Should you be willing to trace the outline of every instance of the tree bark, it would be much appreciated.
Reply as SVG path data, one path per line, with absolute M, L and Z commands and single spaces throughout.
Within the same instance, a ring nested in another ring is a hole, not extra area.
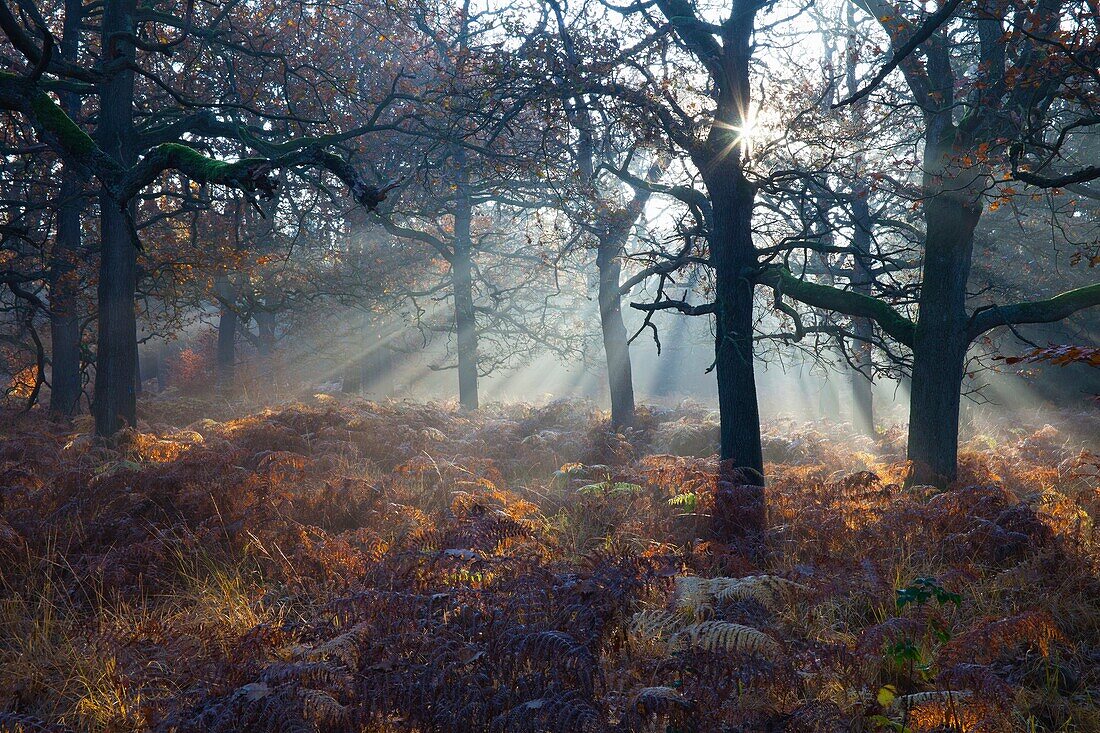
M 81 328 L 78 308 L 79 298 L 79 276 L 76 270 L 81 244 L 81 216 L 83 207 L 81 178 L 66 163 L 63 167 L 57 218 L 57 236 L 51 257 L 49 279 L 51 347 L 51 383 L 50 412 L 55 415 L 68 416 L 79 412 L 82 389 L 81 370 Z M 66 0 L 60 55 L 67 61 L 75 63 L 78 57 L 83 9 L 81 0 Z M 78 119 L 80 104 L 79 94 L 64 92 L 59 95 L 62 107 L 71 118 Z
M 345 394 L 356 395 L 361 393 L 363 388 L 363 363 L 361 358 L 354 358 L 346 364 L 342 372 L 341 385 L 341 392 Z
M 135 255 L 130 226 L 125 213 L 111 197 L 103 196 L 101 200 L 101 260 L 97 295 L 99 308 L 94 406 L 96 433 L 108 437 L 123 426 L 136 424 L 135 368 L 136 364 L 136 323 L 134 300 L 136 278 Z
M 721 428 L 720 456 L 725 465 L 740 472 L 742 483 L 764 486 L 759 414 L 753 362 L 754 283 L 751 275 L 759 267 L 751 230 L 756 191 L 743 174 L 745 148 L 739 132 L 749 123 L 751 100 L 749 77 L 756 4 L 734 2 L 729 20 L 724 25 L 722 51 L 710 62 L 719 90 L 715 120 L 702 147 L 692 152 L 710 196 L 713 220 L 710 241 L 710 259 L 715 272 L 716 300 L 716 366 Z M 680 23 L 675 6 L 662 7 L 666 15 L 673 14 L 673 23 Z M 695 30 L 687 26 L 680 31 L 694 37 Z
M 754 193 L 749 185 L 738 173 L 721 180 L 707 182 L 713 205 L 714 228 L 711 244 L 711 257 L 715 272 L 717 313 L 715 349 L 721 431 L 720 457 L 737 469 L 744 469 L 749 477 L 763 481 L 763 465 L 759 414 L 753 360 L 753 306 L 754 284 L 747 275 L 756 264 L 751 228 Z
M 254 316 L 257 326 L 257 348 L 259 356 L 265 363 L 265 368 L 270 369 L 270 360 L 274 354 L 276 336 L 275 319 L 274 314 L 266 310 L 259 310 Z
M 475 410 L 479 408 L 478 387 L 478 350 L 472 278 L 472 240 L 471 236 L 472 206 L 468 197 L 462 196 L 456 204 L 454 231 L 455 240 L 453 258 L 451 264 L 454 293 L 460 404 L 466 409 Z
M 81 329 L 78 306 L 79 298 L 79 277 L 76 266 L 81 240 L 81 185 L 79 179 L 66 168 L 61 185 L 57 224 L 57 236 L 50 264 L 50 291 L 51 371 L 50 413 L 61 416 L 68 416 L 79 413 L 82 389 L 81 370 Z
M 873 336 L 873 322 L 866 318 L 855 318 L 853 322 L 853 331 L 856 337 L 854 361 L 856 368 L 851 371 L 851 381 L 853 408 L 853 425 L 860 434 L 875 437 L 873 401 L 873 381 L 871 377 L 872 361 L 871 363 L 872 347 L 869 341 Z
M 141 354 L 140 348 L 135 345 L 134 377 L 135 381 L 134 386 L 136 396 L 140 396 L 143 392 L 143 384 Z
M 597 267 L 599 276 L 598 295 L 602 335 L 606 359 L 611 406 L 611 425 L 616 429 L 634 426 L 636 408 L 627 330 L 622 316 L 620 287 L 621 264 L 618 258 L 621 251 L 621 243 L 605 239 L 600 241 L 597 252 Z
M 227 276 L 221 274 L 215 282 L 215 289 L 221 302 L 217 333 L 216 370 L 216 388 L 218 392 L 229 395 L 235 392 L 235 364 L 236 356 L 235 347 L 239 317 L 231 305 L 235 300 L 234 290 Z
M 763 465 L 759 414 L 753 360 L 754 274 L 759 266 L 751 231 L 756 190 L 743 174 L 747 146 L 740 133 L 748 126 L 751 100 L 749 80 L 755 14 L 760 5 L 735 0 L 723 28 L 721 50 L 700 36 L 693 18 L 684 19 L 685 4 L 663 1 L 660 8 L 703 58 L 719 90 L 715 118 L 704 143 L 692 150 L 692 158 L 701 172 L 711 204 L 710 258 L 715 277 L 715 357 L 720 415 L 721 461 L 711 523 L 711 536 L 719 542 L 736 547 L 747 556 L 758 561 L 764 555 L 765 507 Z
M 136 323 L 134 300 L 136 278 L 135 255 L 129 223 L 125 213 L 111 197 L 103 196 L 101 200 L 101 235 L 102 249 L 97 296 L 99 309 L 94 406 L 96 433 L 108 437 L 123 426 L 136 424 L 135 368 L 136 364 Z
M 912 387 L 910 401 L 908 456 L 912 467 L 908 483 L 945 486 L 956 478 L 961 387 L 967 351 L 970 341 L 965 299 L 972 254 L 974 230 L 981 215 L 981 204 L 958 193 L 938 192 L 925 200 L 926 239 L 918 321 L 914 334 Z
M 576 162 L 584 180 L 591 188 L 594 200 L 598 202 L 595 208 L 597 246 L 598 300 L 611 406 L 611 424 L 614 429 L 634 426 L 636 409 L 628 337 L 621 309 L 622 294 L 620 285 L 621 267 L 620 259 L 634 224 L 641 215 L 650 194 L 643 189 L 636 189 L 634 199 L 621 211 L 603 200 L 595 171 L 595 144 L 592 132 L 594 121 L 582 94 L 574 98 L 574 107 L 569 112 L 570 120 L 578 132 Z M 652 180 L 660 174 L 661 167 L 654 163 L 646 177 Z M 573 54 L 571 44 L 566 51 Z
M 747 556 L 757 560 L 763 557 L 766 520 L 761 432 L 753 359 L 754 282 L 749 276 L 757 264 L 751 229 L 754 191 L 738 170 L 707 183 L 713 206 L 713 229 L 710 243 L 716 290 L 716 322 L 715 367 L 717 375 L 720 421 L 720 466 L 711 524 L 711 536 L 717 541 L 737 548 Z
M 135 366 L 137 358 L 135 301 L 137 252 L 128 209 L 132 210 L 131 202 L 121 202 L 104 190 L 100 197 L 100 222 L 101 250 L 98 293 L 99 308 L 94 408 L 96 434 L 108 437 L 123 426 L 136 424 Z M 133 19 L 135 0 L 107 0 L 104 6 L 102 25 L 102 45 L 106 62 L 115 69 L 99 86 L 100 107 L 97 141 L 102 150 L 124 166 L 132 164 L 135 158 L 132 141 L 134 122 L 134 74 L 131 69 L 134 53 L 129 38 L 133 36 Z
M 369 347 L 369 318 L 364 315 L 359 320 L 359 326 L 352 341 L 352 352 L 343 370 L 341 382 L 341 391 L 346 394 L 361 394 L 366 380 L 368 378 L 367 367 L 370 356 Z
M 873 403 L 873 372 L 871 339 L 874 335 L 874 322 L 868 317 L 854 317 L 852 321 L 852 329 L 855 336 L 854 370 L 851 375 L 853 410 L 853 425 L 860 434 L 875 437 Z M 867 198 L 869 193 L 866 186 L 860 185 L 855 190 L 852 202 L 853 228 L 852 246 L 857 252 L 854 270 L 857 274 L 853 282 L 853 291 L 870 297 L 873 278 L 869 270 L 869 264 L 864 257 L 870 253 L 872 222 Z

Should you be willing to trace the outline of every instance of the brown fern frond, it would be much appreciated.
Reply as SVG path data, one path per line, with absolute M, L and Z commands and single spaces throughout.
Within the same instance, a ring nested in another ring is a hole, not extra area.
M 226 699 L 204 709 L 193 723 L 192 730 L 214 733 L 233 733 L 246 730 L 258 733 L 315 733 L 316 725 L 304 718 L 300 697 L 293 690 L 273 688 L 263 682 L 248 684 L 238 689 Z
M 651 609 L 638 612 L 632 615 L 629 632 L 631 637 L 640 642 L 655 642 L 665 641 L 682 628 L 688 619 L 681 614 L 658 609 Z
M 301 688 L 297 693 L 302 705 L 303 715 L 306 719 L 323 726 L 332 727 L 339 725 L 345 720 L 347 713 L 346 707 L 338 702 L 334 697 L 325 691 L 307 688 Z
M 908 638 L 916 638 L 928 627 L 925 619 L 913 616 L 899 616 L 886 619 L 881 623 L 865 628 L 862 633 L 858 645 L 858 650 L 863 656 L 876 658 L 881 657 L 885 644 L 894 644 Z
M 780 647 L 775 640 L 757 629 L 739 624 L 717 621 L 706 621 L 687 626 L 672 634 L 668 644 L 672 650 L 695 648 L 713 652 L 735 652 L 757 654 L 772 659 L 780 655 Z
M 606 728 L 600 712 L 588 702 L 575 693 L 567 692 L 560 694 L 554 694 L 527 701 L 516 706 L 494 719 L 492 723 L 492 730 L 501 733 L 598 733 Z
M 971 697 L 971 691 L 934 690 L 898 696 L 892 704 L 897 707 L 907 708 L 929 703 L 936 703 L 951 704 Z
M 287 685 L 330 690 L 348 690 L 351 686 L 351 678 L 347 670 L 325 662 L 302 662 L 277 662 L 270 665 L 262 673 L 259 684 L 266 684 L 273 688 Z
M 957 636 L 943 646 L 940 657 L 945 664 L 955 664 L 965 661 L 989 663 L 1009 652 L 1024 646 L 1036 648 L 1044 657 L 1048 656 L 1051 643 L 1064 638 L 1050 614 L 1044 611 L 1028 611 L 1004 618 L 987 620 L 971 630 Z
M 716 604 L 726 604 L 741 601 L 751 601 L 759 604 L 765 609 L 775 609 L 793 598 L 795 594 L 809 590 L 804 585 L 781 577 L 770 575 L 752 575 L 738 578 L 730 577 L 705 578 L 693 576 L 676 576 L 675 581 L 674 608 L 695 621 L 711 620 L 716 614 Z
M 1013 687 L 994 672 L 990 665 L 969 663 L 959 663 L 941 671 L 937 678 L 942 683 L 955 690 L 969 690 L 986 699 L 1004 701 L 1009 700 L 1013 693 Z
M 795 594 L 809 590 L 805 585 L 781 577 L 770 575 L 756 575 L 740 578 L 727 578 L 721 577 L 709 579 L 708 591 L 714 599 L 724 602 L 740 599 L 753 599 L 768 608 L 775 608 L 782 602 L 790 600 Z
M 694 704 L 673 688 L 665 686 L 641 688 L 632 698 L 621 725 L 623 729 L 633 731 L 658 722 L 673 727 L 690 726 L 695 716 L 696 708 Z
M 372 629 L 366 624 L 358 624 L 348 631 L 333 638 L 307 653 L 305 658 L 311 661 L 322 661 L 332 659 L 337 660 L 350 670 L 358 669 L 361 656 L 360 646 L 365 639 L 369 639 L 372 634 Z

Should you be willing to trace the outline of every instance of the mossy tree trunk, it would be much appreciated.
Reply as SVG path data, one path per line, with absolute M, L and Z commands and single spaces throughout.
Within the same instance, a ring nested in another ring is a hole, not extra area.
M 50 260 L 49 275 L 51 350 L 50 413 L 67 417 L 79 412 L 82 389 L 81 366 L 81 328 L 79 308 L 79 275 L 77 271 L 81 245 L 81 220 L 83 209 L 83 188 L 81 175 L 65 162 L 62 169 L 57 214 L 56 237 Z M 81 0 L 66 0 L 60 54 L 67 62 L 76 62 L 79 51 L 83 6 Z M 72 119 L 79 118 L 80 98 L 75 92 L 62 92 L 59 96 L 62 107 Z
M 107 437 L 122 427 L 136 424 L 136 370 L 137 356 L 135 303 L 137 250 L 132 222 L 133 204 L 128 201 L 120 201 L 105 189 L 100 196 L 100 261 L 98 291 L 98 335 L 97 342 L 94 410 L 96 433 Z M 112 69 L 99 87 L 100 111 L 96 136 L 99 147 L 122 166 L 131 166 L 136 158 L 133 143 L 134 121 L 134 48 L 129 39 L 133 37 L 135 0 L 106 0 L 103 7 L 101 46 L 104 50 L 104 66 Z
M 79 306 L 79 277 L 77 265 L 81 243 L 82 186 L 79 177 L 67 167 L 63 172 L 57 218 L 57 234 L 51 257 L 49 277 L 50 293 L 51 377 L 50 412 L 56 415 L 69 416 L 79 412 L 82 390 L 81 367 L 81 328 Z

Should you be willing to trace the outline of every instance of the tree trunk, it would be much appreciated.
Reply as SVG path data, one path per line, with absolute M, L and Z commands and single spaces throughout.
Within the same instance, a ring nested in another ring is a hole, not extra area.
M 742 177 L 725 183 L 728 189 L 708 184 L 713 204 L 714 225 L 711 243 L 711 256 L 715 273 L 717 310 L 715 347 L 720 419 L 720 468 L 711 525 L 711 535 L 716 541 L 739 548 L 745 555 L 758 559 L 762 556 L 765 525 L 764 483 L 760 423 L 753 362 L 753 304 L 754 286 L 745 274 L 755 263 L 750 224 L 754 194 Z
M 393 334 L 391 327 L 387 319 L 373 325 L 365 317 L 364 330 L 365 354 L 362 361 L 362 389 L 368 393 L 383 396 L 388 395 L 389 389 L 390 373 L 393 367 L 392 353 L 386 346 Z
M 873 322 L 866 318 L 854 318 L 853 323 L 853 331 L 857 338 L 855 345 L 856 351 L 854 357 L 856 368 L 851 374 L 851 382 L 853 406 L 853 425 L 860 434 L 875 437 L 875 431 L 873 405 L 873 382 L 871 378 L 871 345 L 867 340 L 873 336 Z
M 237 370 L 237 314 L 233 309 L 222 305 L 221 312 L 218 316 L 218 359 L 216 380 L 218 391 L 227 394 L 232 394 L 234 388 L 233 379 Z
M 753 307 L 754 285 L 746 275 L 757 263 L 750 230 L 754 194 L 744 178 L 710 186 L 714 223 L 711 255 L 715 271 L 717 312 L 716 333 L 716 363 L 721 429 L 720 459 L 732 462 L 733 467 L 745 470 L 750 477 L 763 481 L 763 465 L 759 415 L 753 361 Z
M 136 325 L 135 304 L 137 252 L 127 207 L 133 210 L 129 202 L 119 202 L 104 191 L 100 197 L 100 219 L 101 251 L 98 293 L 99 309 L 94 407 L 96 434 L 107 437 L 122 427 L 136 423 L 135 367 L 136 363 Z M 131 165 L 135 158 L 132 143 L 134 115 L 134 74 L 128 65 L 133 59 L 133 47 L 128 38 L 132 38 L 135 0 L 107 0 L 104 7 L 102 25 L 102 46 L 108 65 L 115 68 L 99 88 L 100 108 L 97 138 L 101 149 L 125 165 Z
M 219 316 L 217 348 L 217 373 L 216 380 L 219 391 L 231 394 L 234 390 L 235 362 L 235 345 L 238 320 L 237 315 L 230 307 L 222 306 Z
M 265 379 L 269 380 L 274 377 L 272 360 L 274 356 L 276 338 L 275 315 L 268 310 L 258 310 L 254 316 L 257 326 L 257 350 L 260 362 L 259 374 Z
M 218 322 L 216 360 L 216 388 L 218 392 L 229 395 L 235 391 L 235 347 L 239 317 L 231 305 L 235 300 L 235 294 L 227 276 L 222 275 L 217 278 L 215 289 L 221 302 Z
M 873 406 L 873 372 L 871 339 L 874 335 L 874 323 L 872 319 L 856 316 L 851 324 L 855 338 L 855 369 L 851 376 L 853 407 L 853 424 L 858 433 L 875 437 Z M 873 222 L 871 218 L 868 201 L 869 190 L 862 184 L 855 189 L 852 202 L 853 226 L 852 246 L 857 252 L 854 269 L 857 274 L 853 282 L 853 290 L 863 295 L 871 295 L 871 285 L 873 278 L 870 272 L 870 263 L 864 257 L 870 253 Z
M 619 259 L 620 248 L 616 242 L 601 241 L 597 253 L 597 266 L 599 275 L 598 299 L 600 308 L 601 328 L 606 359 L 611 405 L 611 423 L 613 428 L 618 429 L 633 426 L 635 417 L 635 400 L 627 332 L 621 310 L 620 282 L 621 266 Z
M 363 366 L 361 358 L 354 358 L 346 364 L 342 372 L 341 389 L 341 393 L 356 395 L 362 393 L 363 383 Z
M 99 309 L 94 406 L 96 433 L 108 437 L 123 426 L 136 424 L 135 368 L 136 362 L 136 322 L 134 306 L 135 284 L 135 252 L 126 215 L 113 199 L 103 195 L 101 199 L 101 236 L 102 248 L 98 292 Z
M 353 327 L 350 340 L 351 348 L 345 347 L 344 353 L 347 358 L 341 376 L 341 391 L 345 394 L 361 395 L 367 375 L 367 366 L 369 358 L 369 317 L 363 313 L 358 319 L 358 327 Z M 366 270 L 368 266 L 365 260 L 362 232 L 366 226 L 366 213 L 361 207 L 355 207 L 344 217 L 348 235 L 348 256 L 350 264 L 356 272 Z
M 818 397 L 819 413 L 824 419 L 833 420 L 839 419 L 841 413 L 840 404 L 840 398 L 838 392 L 834 387 L 827 374 L 821 377 L 817 395 Z
M 590 214 L 598 225 L 597 240 L 598 301 L 611 405 L 611 424 L 614 429 L 632 427 L 635 421 L 635 400 L 627 331 L 622 317 L 620 285 L 621 263 L 619 259 L 630 236 L 632 228 L 641 215 L 650 195 L 648 191 L 636 189 L 634 198 L 624 209 L 618 209 L 601 201 Z M 602 195 L 595 171 L 594 158 L 593 118 L 582 95 L 574 98 L 575 107 L 569 113 L 571 121 L 578 132 L 576 161 L 583 178 L 590 186 L 594 198 L 598 201 Z M 654 162 L 646 177 L 653 180 L 660 175 L 661 166 Z
M 956 194 L 939 193 L 925 200 L 927 230 L 918 320 L 915 332 L 908 446 L 908 457 L 913 467 L 908 484 L 930 484 L 942 487 L 956 479 L 961 385 L 968 346 L 968 316 L 965 306 L 966 287 L 971 263 L 974 230 L 981 214 L 980 204 Z
M 461 197 L 456 206 L 454 233 L 455 239 L 453 260 L 451 264 L 454 293 L 460 404 L 467 409 L 478 410 L 478 350 L 472 279 L 472 245 L 471 232 L 472 210 L 469 198 Z
M 61 185 L 57 224 L 57 236 L 50 264 L 50 323 L 52 354 L 50 413 L 65 416 L 78 413 L 82 389 L 81 370 L 81 327 L 78 309 L 79 295 L 79 276 L 75 269 L 81 241 L 81 186 L 78 178 L 66 168 Z
M 102 251 L 97 295 L 99 308 L 94 405 L 96 433 L 108 437 L 123 426 L 136 424 L 135 368 L 136 364 L 136 322 L 134 306 L 135 284 L 135 252 L 127 217 L 114 200 L 104 195 L 101 199 L 101 233 Z
M 135 390 L 135 395 L 140 396 L 143 392 L 143 381 L 141 363 L 141 352 L 135 343 L 134 355 L 135 354 L 134 368 Z
M 51 258 L 49 275 L 51 348 L 51 383 L 50 412 L 55 415 L 67 416 L 79 413 L 82 388 L 81 371 L 81 327 L 78 309 L 79 297 L 79 276 L 76 270 L 81 244 L 81 217 L 83 206 L 81 178 L 66 165 L 63 169 L 57 220 L 57 236 Z M 83 10 L 81 0 L 66 0 L 60 55 L 67 61 L 76 62 L 79 52 L 81 23 Z M 79 120 L 80 96 L 71 92 L 61 92 L 59 98 L 63 109 L 74 120 Z
M 155 348 L 155 356 L 157 371 L 156 375 L 157 383 L 157 391 L 162 392 L 168 388 L 168 380 L 167 367 L 169 346 L 167 342 L 160 342 Z
M 721 460 L 711 530 L 714 540 L 737 547 L 747 556 L 759 561 L 764 554 L 765 509 L 763 461 L 753 358 L 754 285 L 752 277 L 759 265 L 752 237 L 752 217 L 756 191 L 743 174 L 745 148 L 736 131 L 745 129 L 750 111 L 749 69 L 753 48 L 751 41 L 757 4 L 736 2 L 723 29 L 724 40 L 717 78 L 719 92 L 715 119 L 703 149 L 692 153 L 707 186 L 711 204 L 710 258 L 715 274 L 716 332 L 716 365 L 720 414 Z
M 366 377 L 367 365 L 370 355 L 369 350 L 369 324 L 367 316 L 362 316 L 360 320 L 359 328 L 354 333 L 352 353 L 343 370 L 341 385 L 341 391 L 346 394 L 362 394 L 364 383 Z

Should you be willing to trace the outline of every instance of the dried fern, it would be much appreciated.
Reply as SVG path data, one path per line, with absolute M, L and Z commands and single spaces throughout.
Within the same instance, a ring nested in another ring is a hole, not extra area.
M 61 449 L 73 436 L 18 433 L 0 444 L 0 557 L 8 560 L 6 594 L 49 581 L 48 609 L 65 612 L 48 636 L 77 636 L 77 651 L 118 658 L 110 678 L 152 730 L 209 731 L 415 731 L 425 733 L 604 731 L 623 733 L 710 730 L 820 733 L 868 728 L 868 712 L 913 730 L 1012 731 L 1012 722 L 1053 715 L 1052 727 L 1100 730 L 1085 705 L 1097 687 L 1090 612 L 1095 608 L 1095 539 L 1081 533 L 1078 506 L 1100 512 L 1100 485 L 1090 472 L 1069 502 L 1034 489 L 1065 477 L 1079 461 L 1047 438 L 985 456 L 964 470 L 995 469 L 1001 486 L 914 493 L 893 485 L 901 471 L 868 445 L 859 459 L 876 471 L 838 480 L 856 454 L 837 448 L 837 437 L 794 425 L 773 430 L 770 450 L 800 464 L 777 465 L 768 496 L 776 560 L 813 569 L 813 587 L 825 600 L 797 626 L 760 620 L 802 601 L 805 586 L 770 574 L 714 543 L 688 543 L 697 528 L 679 516 L 689 507 L 710 513 L 718 461 L 657 456 L 620 458 L 611 440 L 600 444 L 609 458 L 592 459 L 588 413 L 568 404 L 461 416 L 439 406 L 358 404 L 284 407 L 234 420 L 200 422 L 201 440 L 153 428 L 188 448 L 143 442 L 133 466 L 117 451 L 91 445 Z M 984 596 L 947 616 L 911 608 L 884 621 L 875 609 L 892 606 L 899 545 L 914 567 L 942 568 Z M 74 688 L 64 669 L 25 670 L 19 644 L 10 644 L 0 662 L 5 704 L 45 718 L 96 723 L 42 692 Z M 948 620 L 953 638 L 920 650 L 938 688 L 868 708 L 866 690 L 882 685 L 889 646 L 929 637 Z M 580 557 L 562 548 L 560 527 L 546 522 L 561 502 L 588 513 L 613 508 L 604 549 Z M 179 561 L 208 575 L 244 558 L 249 568 L 227 598 L 189 596 L 197 578 L 179 576 Z M 141 618 L 104 619 L 72 595 L 77 588 L 99 588 L 123 601 L 141 597 Z M 0 714 L 0 732 L 68 733 L 62 726 L 10 712 Z M 557 466 L 574 461 L 606 463 L 551 486 L 542 485 Z M 640 612 L 685 566 L 666 605 Z M 568 488 L 604 479 L 598 501 Z M 902 455 L 904 435 L 882 438 L 880 450 Z
M 748 626 L 720 621 L 706 621 L 687 626 L 674 633 L 668 642 L 671 650 L 698 648 L 713 652 L 734 652 L 756 654 L 772 659 L 780 654 L 780 648 L 776 641 L 769 636 L 758 630 Z
M 667 726 L 679 727 L 688 723 L 695 716 L 695 705 L 675 689 L 665 686 L 655 686 L 640 689 L 632 698 L 623 722 L 628 728 L 635 729 L 641 724 L 663 723 Z
M 967 691 L 935 690 L 898 696 L 894 700 L 892 704 L 896 707 L 908 708 L 929 703 L 938 703 L 951 704 L 970 697 L 971 693 Z
M 958 663 L 971 656 L 975 662 L 988 663 L 1009 652 L 1022 647 L 1036 647 L 1043 657 L 1048 656 L 1051 643 L 1064 638 L 1052 616 L 1044 611 L 1028 611 L 1005 618 L 985 620 L 974 628 L 954 638 L 944 646 L 941 656 L 946 663 Z
M 328 641 L 307 653 L 305 658 L 311 661 L 322 661 L 330 659 L 337 660 L 350 670 L 357 670 L 360 659 L 360 644 L 371 635 L 371 629 L 365 624 L 359 624 L 348 631 Z
M 560 681 L 565 681 L 559 671 L 567 673 L 569 681 L 576 683 L 584 692 L 591 693 L 594 681 L 599 672 L 597 662 L 592 652 L 568 633 L 553 630 L 525 634 L 512 644 L 516 650 L 519 659 L 529 664 L 538 664 L 544 669 L 548 669 L 551 675 Z
M 750 599 L 772 609 L 789 600 L 796 594 L 808 590 L 804 585 L 774 575 L 756 575 L 739 578 L 722 577 L 704 578 L 692 576 L 678 576 L 675 580 L 675 607 L 698 618 L 712 615 L 714 603 Z
M 305 718 L 323 726 L 336 726 L 343 722 L 347 715 L 347 708 L 326 692 L 321 690 L 303 688 L 298 690 L 298 696 L 302 704 L 303 714 Z
M 527 701 L 512 708 L 493 720 L 492 730 L 497 733 L 597 733 L 606 729 L 600 714 L 592 705 L 573 692 L 554 695 L 550 695 Z
M 639 642 L 659 642 L 666 641 L 684 626 L 686 618 L 681 614 L 657 609 L 639 611 L 632 616 L 629 631 L 631 638 Z
M 675 580 L 674 605 L 677 610 L 687 614 L 693 618 L 701 620 L 713 616 L 713 608 L 714 596 L 711 590 L 711 580 L 693 576 L 677 576 Z
M 742 599 L 752 599 L 769 608 L 775 608 L 782 602 L 789 600 L 796 594 L 807 591 L 807 587 L 801 584 L 781 577 L 769 575 L 758 575 L 739 578 L 714 578 L 709 581 L 709 591 L 716 600 L 723 602 Z

